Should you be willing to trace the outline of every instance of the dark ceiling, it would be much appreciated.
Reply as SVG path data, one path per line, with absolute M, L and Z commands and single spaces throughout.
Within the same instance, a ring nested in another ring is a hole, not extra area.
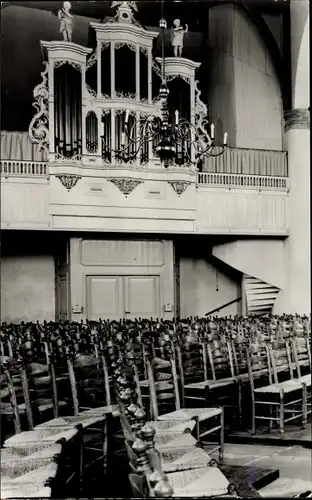
M 32 105 L 32 98 L 33 88 L 41 81 L 39 72 L 43 70 L 40 40 L 54 40 L 60 38 L 59 27 L 59 22 L 56 14 L 63 2 L 57 1 L 25 1 L 23 2 L 2 2 L 1 9 L 1 129 L 22 131 L 27 129 L 34 112 Z M 174 18 L 179 17 L 183 23 L 188 23 L 192 37 L 188 37 L 194 50 L 198 50 L 199 38 L 207 36 L 209 8 L 222 3 L 229 3 L 229 0 L 189 0 L 177 1 L 165 0 L 164 5 L 164 16 L 170 24 Z M 89 21 L 101 21 L 107 16 L 111 16 L 116 11 L 111 9 L 111 1 L 72 1 L 72 12 L 75 16 L 75 26 L 73 41 L 86 47 L 88 43 Z M 161 14 L 161 2 L 157 0 L 142 1 L 137 1 L 138 11 L 134 16 L 146 27 L 157 27 Z M 237 3 L 243 3 L 257 9 L 262 15 L 271 14 L 278 16 L 288 7 L 289 0 L 237 0 Z M 200 61 L 200 54 L 199 57 L 193 58 Z

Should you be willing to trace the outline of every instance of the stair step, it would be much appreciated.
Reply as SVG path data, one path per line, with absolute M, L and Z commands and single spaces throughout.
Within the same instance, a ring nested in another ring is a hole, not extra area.
M 248 275 L 244 275 L 243 280 L 245 289 L 247 306 L 247 311 L 253 314 L 258 315 L 265 314 L 271 312 L 273 308 L 279 289 L 276 287 L 257 278 Z
M 262 283 L 251 283 L 245 282 L 245 287 L 249 289 L 250 288 L 257 290 L 255 289 L 272 289 L 277 290 L 277 288 L 270 284 Z
M 274 301 L 277 295 L 277 292 L 273 292 L 267 293 L 269 292 L 261 293 L 251 293 L 249 292 L 248 294 L 249 298 L 257 300 L 262 299 L 267 299 L 272 300 Z

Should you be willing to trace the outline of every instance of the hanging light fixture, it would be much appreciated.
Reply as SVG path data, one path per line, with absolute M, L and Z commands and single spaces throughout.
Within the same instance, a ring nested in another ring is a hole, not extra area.
M 170 116 L 168 106 L 169 91 L 166 80 L 165 67 L 165 31 L 167 27 L 167 23 L 164 18 L 163 5 L 165 0 L 161 0 L 161 11 L 162 17 L 159 22 L 159 27 L 161 31 L 161 44 L 162 60 L 161 83 L 157 101 L 160 103 L 160 116 L 150 115 L 139 120 L 133 118 L 129 127 L 129 110 L 126 111 L 125 118 L 124 130 L 121 134 L 120 149 L 112 149 L 105 142 L 104 131 L 101 137 L 103 144 L 103 148 L 106 152 L 114 155 L 119 159 L 126 163 L 137 158 L 143 145 L 152 141 L 154 153 L 167 168 L 171 164 L 198 165 L 205 157 L 210 156 L 216 157 L 223 154 L 227 146 L 228 133 L 224 133 L 223 144 L 219 146 L 215 146 L 215 127 L 211 123 L 210 132 L 210 136 L 207 131 L 204 134 L 199 132 L 194 124 L 187 120 L 179 117 L 179 112 L 175 111 L 174 117 Z

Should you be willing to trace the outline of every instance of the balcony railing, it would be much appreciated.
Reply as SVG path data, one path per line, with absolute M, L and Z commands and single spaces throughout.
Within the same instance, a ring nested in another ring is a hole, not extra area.
M 23 161 L 17 160 L 2 160 L 0 163 L 0 172 L 2 176 L 11 176 L 34 177 L 44 177 L 48 176 L 48 166 L 46 162 Z
M 246 189 L 269 190 L 287 191 L 289 188 L 289 179 L 285 177 L 262 176 L 256 175 L 246 175 L 222 173 L 198 173 L 197 178 L 197 185 L 202 186 L 225 187 L 230 189 L 235 188 L 239 189 L 243 188 Z
M 233 148 L 228 148 L 224 153 L 224 154 L 218 157 L 206 157 L 203 167 L 203 172 L 225 174 L 235 174 L 279 177 L 288 177 L 288 170 L 287 153 L 284 151 L 272 151 L 255 149 Z

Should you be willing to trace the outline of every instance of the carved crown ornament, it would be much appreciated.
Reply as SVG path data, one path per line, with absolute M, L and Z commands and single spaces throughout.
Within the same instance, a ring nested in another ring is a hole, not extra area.
M 112 178 L 107 180 L 112 183 L 127 197 L 137 186 L 143 182 L 142 180 L 123 178 Z
M 184 181 L 168 181 L 168 182 L 172 187 L 177 194 L 179 196 L 180 196 L 185 192 L 187 188 L 190 184 L 190 182 Z
M 71 175 L 60 174 L 55 176 L 60 180 L 60 181 L 65 188 L 69 191 L 76 185 L 79 179 L 81 179 L 81 176 L 70 174 Z

